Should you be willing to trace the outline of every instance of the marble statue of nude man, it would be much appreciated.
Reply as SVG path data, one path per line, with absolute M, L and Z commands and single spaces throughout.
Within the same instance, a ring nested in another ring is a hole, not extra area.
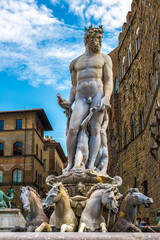
M 103 33 L 102 25 L 98 28 L 93 28 L 92 26 L 85 30 L 84 40 L 85 46 L 85 53 L 77 58 L 71 62 L 70 67 L 71 76 L 72 82 L 72 86 L 70 91 L 70 95 L 68 100 L 63 99 L 59 104 L 63 108 L 70 108 L 75 101 L 75 103 L 72 114 L 70 119 L 69 128 L 67 134 L 67 142 L 68 164 L 67 168 L 64 170 L 69 171 L 74 165 L 74 159 L 76 150 L 77 138 L 80 128 L 82 122 L 86 117 L 89 113 L 90 108 L 96 107 L 97 109 L 94 113 L 90 121 L 90 132 L 89 149 L 89 153 L 88 168 L 93 169 L 96 158 L 100 147 L 101 141 L 100 132 L 104 114 L 104 109 L 107 109 L 110 105 L 110 98 L 112 93 L 113 87 L 112 62 L 109 56 L 104 54 L 100 52 L 101 48 Z M 88 99 L 92 99 L 91 104 L 88 103 Z

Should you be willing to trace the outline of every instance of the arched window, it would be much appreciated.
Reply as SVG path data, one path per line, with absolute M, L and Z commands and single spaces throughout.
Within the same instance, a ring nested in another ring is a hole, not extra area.
M 124 77 L 125 73 L 125 57 L 124 55 L 122 62 L 122 79 Z
M 3 181 L 3 171 L 0 170 L 0 183 L 4 182 Z
M 0 142 L 0 156 L 3 156 L 4 154 L 4 144 Z
M 131 56 L 131 43 L 130 43 L 128 51 L 128 63 L 130 67 L 132 61 Z
M 139 26 L 136 31 L 136 54 L 137 54 L 140 48 L 140 31 Z
M 118 81 L 117 77 L 116 76 L 115 81 L 114 90 L 116 94 L 118 90 Z
M 140 111 L 140 131 L 144 130 L 144 112 L 142 111 Z
M 22 178 L 22 171 L 21 170 L 17 168 L 18 169 L 13 170 L 13 176 L 12 174 L 13 178 L 13 182 L 21 182 Z
M 23 145 L 21 142 L 15 142 L 13 146 L 13 155 L 22 155 Z

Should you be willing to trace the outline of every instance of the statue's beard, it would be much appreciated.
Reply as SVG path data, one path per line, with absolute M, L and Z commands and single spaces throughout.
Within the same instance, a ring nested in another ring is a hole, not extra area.
M 90 41 L 89 43 L 89 47 L 92 51 L 92 52 L 96 53 L 100 52 L 101 48 L 101 44 L 98 43 L 94 41 Z

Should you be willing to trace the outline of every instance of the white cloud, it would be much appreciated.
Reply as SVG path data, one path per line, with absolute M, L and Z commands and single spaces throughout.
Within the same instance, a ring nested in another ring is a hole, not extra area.
M 45 6 L 44 5 L 38 6 L 34 0 L 23 0 L 19 1 L 15 0 L 1 0 L 0 3 L 0 57 L 1 61 L 0 70 L 8 69 L 6 70 L 14 72 L 20 80 L 28 80 L 31 85 L 37 86 L 41 83 L 48 85 L 59 86 L 62 76 L 61 72 L 63 67 L 63 72 L 66 76 L 69 75 L 69 61 L 76 57 L 78 52 L 82 49 L 81 43 L 73 48 L 71 44 L 66 39 L 81 35 L 82 31 L 77 31 L 73 28 L 67 26 L 52 15 L 52 11 Z M 68 87 L 68 83 L 66 80 L 63 84 L 63 89 Z
M 8 70 L 17 75 L 18 80 L 27 80 L 32 85 L 36 87 L 40 84 L 51 85 L 60 90 L 69 89 L 70 87 L 70 80 L 69 65 L 70 61 L 84 52 L 83 36 L 84 32 L 76 27 L 76 25 L 72 26 L 66 25 L 63 20 L 57 19 L 53 14 L 52 10 L 47 8 L 45 5 L 38 5 L 36 0 L 0 0 L 0 57 L 0 71 L 7 69 Z M 114 30 L 121 26 L 129 9 L 131 0 L 83 0 L 49 0 L 54 4 L 60 4 L 63 6 L 64 1 L 69 4 L 69 11 L 68 15 L 73 13 L 81 18 L 84 27 L 94 20 L 97 25 L 103 24 L 105 28 L 110 31 L 110 35 L 104 38 L 102 51 L 106 53 L 112 51 L 113 43 L 116 45 L 118 32 Z
M 130 8 L 132 0 L 76 0 L 78 1 L 72 0 L 63 0 L 65 1 L 69 4 L 69 8 L 75 15 L 79 15 L 86 24 L 87 26 L 89 22 L 93 22 L 94 20 L 97 24 L 103 24 L 104 28 L 107 30 L 113 31 L 117 28 L 121 27 L 126 18 L 126 15 Z
M 54 5 L 59 3 L 59 0 L 51 0 L 51 3 L 54 4 Z
M 90 0 L 63 0 L 66 1 L 69 5 L 69 9 L 71 12 L 75 12 L 73 13 L 80 16 L 83 18 L 84 16 L 84 12 L 86 8 L 90 2 Z
M 40 8 L 36 5 L 35 1 L 29 0 L 15 1 L 17 0 L 1 0 L 0 5 L 0 12 L 1 10 L 0 19 L 0 41 L 3 42 L 13 42 L 27 44 L 33 44 L 35 39 L 39 39 L 40 40 L 44 38 L 44 34 L 47 38 L 48 34 L 45 28 L 47 25 L 47 30 L 52 30 L 53 28 L 53 24 L 60 24 L 60 23 L 57 18 L 52 17 L 52 12 L 43 5 L 42 4 Z

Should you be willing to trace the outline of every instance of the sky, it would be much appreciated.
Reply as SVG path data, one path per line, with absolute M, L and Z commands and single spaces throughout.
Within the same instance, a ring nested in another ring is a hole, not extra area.
M 60 93 L 63 98 L 68 98 L 71 86 L 71 82 L 69 69 L 69 65 L 72 60 L 85 52 L 83 39 L 84 33 L 84 27 L 89 27 L 91 23 L 96 27 L 103 25 L 104 32 L 102 46 L 102 52 L 106 54 L 110 53 L 118 44 L 118 37 L 123 23 L 126 19 L 127 12 L 132 8 L 130 7 L 132 0 L 36 0 L 0 0 L 0 104 L 0 111 L 18 110 L 38 108 L 44 108 L 48 118 L 53 128 L 52 132 L 45 132 L 45 135 L 51 136 L 58 142 L 60 142 L 65 153 L 66 153 L 66 138 L 65 134 L 66 118 L 62 110 L 57 103 L 56 94 Z

